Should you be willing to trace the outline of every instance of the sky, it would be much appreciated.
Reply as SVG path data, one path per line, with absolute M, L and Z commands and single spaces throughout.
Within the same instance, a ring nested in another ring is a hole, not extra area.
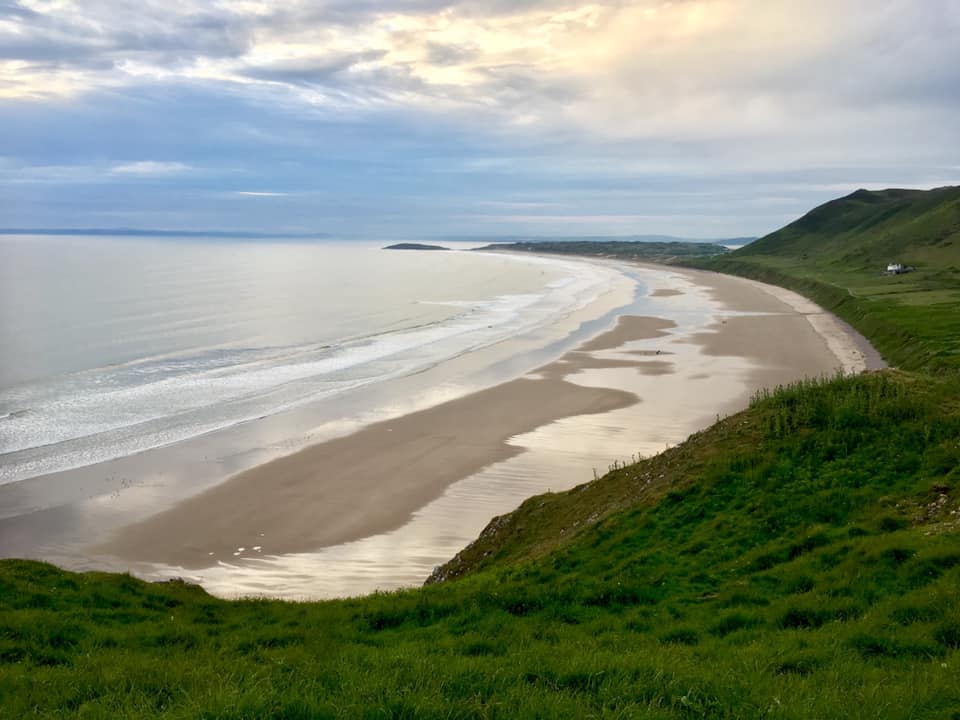
M 960 0 L 628 0 L 594 3 L 559 0 L 210 0 L 0 0 L 0 227 L 75 227 L 330 233 L 337 236 L 392 237 L 655 234 L 710 238 L 766 234 L 820 203 L 862 187 L 936 187 L 960 182 Z

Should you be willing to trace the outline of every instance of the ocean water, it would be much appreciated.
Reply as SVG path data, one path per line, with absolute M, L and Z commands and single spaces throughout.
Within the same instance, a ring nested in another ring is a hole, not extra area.
M 299 599 L 346 596 L 415 585 L 477 536 L 492 516 L 510 511 L 529 496 L 582 484 L 613 462 L 656 453 L 744 404 L 760 378 L 749 354 L 711 355 L 703 343 L 728 317 L 756 312 L 732 309 L 696 279 L 664 269 L 594 261 L 487 253 L 384 251 L 381 243 L 331 242 L 293 243 L 125 238 L 0 237 L 0 556 L 43 559 L 69 569 L 124 571 L 149 579 L 184 577 L 223 597 L 262 595 Z M 101 550 L 117 530 L 168 509 L 239 472 L 297 450 L 533 372 L 616 324 L 621 315 L 655 316 L 676 324 L 664 334 L 600 353 L 612 366 L 570 373 L 568 383 L 633 392 L 640 402 L 612 412 L 564 418 L 507 441 L 520 452 L 455 482 L 399 526 L 346 544 L 275 556 L 256 535 L 234 553 L 200 570 L 119 559 Z M 662 354 L 657 373 L 615 364 L 635 362 L 638 355 Z
M 463 251 L 441 252 L 386 251 L 373 243 L 318 241 L 305 243 L 88 237 L 0 236 L 0 485 L 99 463 L 187 440 L 417 372 L 553 323 L 588 305 L 609 288 L 617 273 L 611 269 L 570 261 Z

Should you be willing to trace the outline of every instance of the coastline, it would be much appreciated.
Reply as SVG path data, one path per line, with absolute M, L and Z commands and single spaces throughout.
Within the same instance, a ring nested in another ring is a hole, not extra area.
M 250 469 L 141 523 L 120 530 L 110 542 L 94 550 L 130 561 L 163 563 L 195 570 L 243 554 L 249 547 L 254 553 L 281 554 L 303 552 L 356 540 L 400 527 L 421 507 L 438 496 L 454 482 L 522 451 L 506 443 L 510 438 L 566 417 L 604 413 L 633 404 L 638 398 L 623 390 L 585 387 L 563 380 L 567 374 L 608 365 L 604 361 L 576 351 L 536 371 L 541 377 L 524 377 L 391 420 L 377 422 L 343 438 L 334 439 Z M 656 318 L 624 323 L 602 336 L 614 346 L 659 335 Z M 171 547 L 170 538 L 177 538 L 177 547 Z
M 740 410 L 757 389 L 810 376 L 859 371 L 867 367 L 855 336 L 824 333 L 832 317 L 814 305 L 802 306 L 758 283 L 700 271 L 640 265 L 669 286 L 649 288 L 649 296 L 664 302 L 682 302 L 686 294 L 705 291 L 721 309 L 709 324 L 687 337 L 671 335 L 675 322 L 664 318 L 621 316 L 616 328 L 591 338 L 572 351 L 525 376 L 439 405 L 365 427 L 350 435 L 311 446 L 289 456 L 261 464 L 143 521 L 124 528 L 96 551 L 128 563 L 155 562 L 168 576 L 186 569 L 202 582 L 214 576 L 250 574 L 254 565 L 268 575 L 287 559 L 324 558 L 401 532 L 413 518 L 422 524 L 433 514 L 455 512 L 453 508 L 432 511 L 457 486 L 489 476 L 491 470 L 519 461 L 522 453 L 535 457 L 533 436 L 549 436 L 554 429 L 582 426 L 589 414 L 622 427 L 638 422 L 655 423 L 648 442 L 638 439 L 629 446 L 648 454 L 681 440 L 721 415 Z M 396 580 L 368 578 L 359 587 L 333 591 L 332 596 L 402 586 Z M 590 480 L 581 466 L 550 487 L 560 489 Z M 688 358 L 698 355 L 702 372 L 690 372 Z M 262 594 L 292 595 L 266 586 Z M 302 590 L 292 596 L 316 595 Z
M 50 472 L 39 471 L 15 482 L 0 482 L 0 556 L 47 560 L 74 570 L 126 569 L 90 556 L 86 549 L 102 542 L 117 528 L 143 520 L 242 472 L 323 442 L 346 436 L 376 422 L 396 418 L 509 381 L 555 358 L 609 322 L 618 309 L 634 301 L 636 282 L 625 273 L 608 268 L 592 268 L 589 275 L 604 278 L 591 297 L 577 295 L 574 303 L 559 309 L 547 323 L 530 322 L 521 318 L 521 331 L 490 341 L 487 332 L 469 346 L 435 361 L 359 385 L 348 392 L 304 400 L 256 418 L 157 446 Z M 576 264 L 565 258 L 563 265 Z M 498 262 L 511 260 L 496 256 Z

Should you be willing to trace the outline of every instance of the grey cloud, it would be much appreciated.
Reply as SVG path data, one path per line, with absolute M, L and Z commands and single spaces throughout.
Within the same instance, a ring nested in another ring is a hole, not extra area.
M 375 99 L 386 100 L 400 93 L 409 93 L 427 95 L 439 98 L 456 96 L 457 89 L 435 84 L 428 84 L 414 75 L 410 67 L 404 64 L 392 64 L 394 65 L 365 69 L 351 74 L 351 82 L 361 97 L 368 100 Z
M 299 59 L 274 62 L 268 65 L 249 66 L 240 72 L 247 77 L 284 82 L 297 85 L 333 85 L 337 77 L 357 64 L 383 58 L 385 51 L 371 50 L 352 53 L 333 54 L 318 58 Z
M 158 64 L 180 61 L 198 57 L 235 57 L 243 54 L 251 47 L 254 25 L 249 18 L 224 12 L 181 15 L 169 12 L 160 3 L 147 1 L 140 4 L 134 12 L 112 7 L 110 3 L 98 2 L 84 3 L 84 16 L 75 17 L 67 13 L 44 14 L 10 3 L 0 6 L 0 16 L 4 16 L 16 23 L 16 29 L 0 35 L 0 57 L 36 62 L 54 62 L 63 66 L 75 65 L 82 68 L 109 67 L 119 60 L 134 56 L 153 56 Z
M 738 51 L 740 36 L 724 35 L 716 47 L 687 49 L 676 55 L 638 46 L 620 69 L 564 74 L 529 63 L 488 64 L 468 46 L 432 45 L 412 34 L 411 57 L 424 48 L 433 66 L 468 62 L 473 70 L 469 86 L 439 85 L 414 64 L 365 65 L 383 52 L 358 50 L 314 59 L 255 65 L 242 60 L 229 63 L 242 77 L 273 82 L 246 84 L 175 78 L 163 83 L 143 77 L 68 102 L 0 102 L 0 156 L 16 157 L 19 164 L 3 174 L 34 181 L 8 184 L 19 224 L 71 224 L 98 212 L 118 213 L 117 224 L 157 225 L 172 206 L 183 212 L 184 227 L 236 221 L 274 230 L 293 220 L 323 227 L 333 216 L 346 232 L 365 223 L 407 232 L 473 229 L 474 218 L 459 217 L 465 198 L 488 198 L 489 216 L 477 221 L 490 231 L 513 231 L 500 216 L 510 214 L 538 215 L 538 203 L 550 200 L 548 215 L 599 217 L 591 232 L 659 232 L 711 235 L 761 233 L 850 186 L 960 180 L 957 112 L 960 63 L 956 62 L 960 7 L 956 0 L 854 0 L 841 4 L 812 0 L 825 9 L 823 36 L 773 52 Z M 319 35 L 329 25 L 338 45 L 374 16 L 388 11 L 423 14 L 454 7 L 459 15 L 482 17 L 531 9 L 571 7 L 565 2 L 478 0 L 287 2 L 269 16 L 239 15 L 216 9 L 185 17 L 153 0 L 114 6 L 104 0 L 77 0 L 104 31 L 69 16 L 42 16 L 0 0 L 0 14 L 29 31 L 13 45 L 0 38 L 0 48 L 42 66 L 104 67 L 129 56 L 167 69 L 191 57 L 236 57 L 257 34 L 273 41 Z M 146 158 L 209 170 L 130 183 L 104 172 L 83 183 L 82 169 L 137 162 Z M 269 214 L 271 205 L 224 199 L 252 189 L 288 194 L 287 212 Z M 777 109 L 769 126 L 750 127 L 747 114 L 752 103 Z M 302 103 L 309 91 L 344 103 Z M 612 120 L 598 130 L 586 123 L 607 111 Z M 763 0 L 790 18 L 788 0 Z M 660 122 L 656 135 L 642 133 L 649 115 Z M 601 218 L 660 217 L 648 223 Z M 830 42 L 820 42 L 838 22 L 843 27 Z M 538 120 L 532 127 L 512 122 L 521 116 Z M 564 230 L 542 221 L 537 231 Z M 353 100 L 363 112 L 342 111 Z
M 53 64 L 66 63 L 87 66 L 109 67 L 113 63 L 97 57 L 99 49 L 87 43 L 79 41 L 64 40 L 45 37 L 28 37 L 0 34 L 0 59 L 21 60 L 33 63 L 48 63 Z
M 26 18 L 38 16 L 36 12 L 19 4 L 16 0 L 2 0 L 0 3 L 0 17 L 11 17 Z
M 583 89 L 583 81 L 567 78 L 554 78 L 546 77 L 534 67 L 521 64 L 501 64 L 478 69 L 478 73 L 486 77 L 489 86 L 505 103 L 512 103 L 517 101 L 532 102 L 539 99 L 555 103 L 560 103 L 571 100 L 581 95 Z
M 822 96 L 825 100 L 857 106 L 864 109 L 886 104 L 904 104 L 927 101 L 960 105 L 960 46 L 955 42 L 960 33 L 960 4 L 950 0 L 928 0 L 922 12 L 916 12 L 916 3 L 895 0 L 873 13 L 865 13 L 846 41 L 825 49 L 800 63 L 782 65 L 766 76 L 746 73 L 741 81 L 765 92 L 791 93 L 794 89 Z
M 328 0 L 324 2 L 301 1 L 280 4 L 265 15 L 245 14 L 220 7 L 189 14 L 174 13 L 162 0 L 142 0 L 137 6 L 105 0 L 86 0 L 81 4 L 82 14 L 76 17 L 67 12 L 39 13 L 10 0 L 0 0 L 0 15 L 18 24 L 17 32 L 0 35 L 0 57 L 84 68 L 106 68 L 122 60 L 134 58 L 143 62 L 164 65 L 183 63 L 202 57 L 224 58 L 239 57 L 249 50 L 256 32 L 276 37 L 329 27 L 347 28 L 358 27 L 378 16 L 388 13 L 424 15 L 452 9 L 463 15 L 479 17 L 547 8 L 561 10 L 580 5 L 572 0 L 416 0 Z M 428 48 L 430 61 L 439 64 L 453 64 L 470 60 L 472 51 L 468 48 L 438 44 Z M 288 75 L 294 83 L 310 82 L 293 68 Z M 268 76 L 272 70 L 251 69 L 250 77 Z M 284 71 L 281 67 L 272 78 L 284 82 Z M 316 73 L 321 79 L 330 73 L 320 66 Z
M 537 10 L 563 11 L 584 5 L 583 0 L 328 0 L 324 2 L 310 2 L 288 3 L 272 12 L 265 21 L 265 24 L 276 29 L 296 29 L 306 23 L 314 23 L 351 26 L 365 22 L 374 17 L 390 13 L 417 15 L 428 15 L 447 10 L 452 10 L 469 17 L 485 17 L 520 14 Z M 630 4 L 634 0 L 606 0 L 605 7 L 613 7 Z M 690 0 L 677 0 L 684 3 Z
M 472 48 L 454 45 L 431 42 L 427 44 L 427 59 L 431 64 L 443 66 L 446 65 L 456 65 L 471 61 L 477 57 L 477 51 Z
M 304 2 L 289 4 L 277 8 L 262 20 L 263 25 L 277 31 L 299 30 L 308 25 L 323 25 L 354 26 L 367 21 L 371 18 L 386 13 L 427 14 L 438 12 L 455 4 L 452 0 L 398 0 L 394 2 L 384 2 L 380 0 L 331 0 L 327 2 Z
M 230 22 L 227 18 L 210 15 L 185 17 L 180 23 L 170 26 L 165 24 L 151 23 L 117 32 L 109 37 L 111 49 L 119 51 L 155 52 L 223 57 L 240 56 L 252 47 L 252 28 L 247 22 Z

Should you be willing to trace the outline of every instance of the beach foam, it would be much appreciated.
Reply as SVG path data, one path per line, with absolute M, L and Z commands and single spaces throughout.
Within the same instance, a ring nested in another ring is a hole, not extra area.
M 162 334 L 183 323 L 157 323 L 149 335 L 151 349 L 162 348 L 148 356 L 120 362 L 108 352 L 102 365 L 0 389 L 0 484 L 96 463 L 177 442 L 410 373 L 552 323 L 589 304 L 610 285 L 613 270 L 563 260 L 456 253 L 456 267 L 477 277 L 463 277 L 462 290 L 469 297 L 450 297 L 451 288 L 432 293 L 429 287 L 447 269 L 436 261 L 430 273 L 408 265 L 409 281 L 395 279 L 389 307 L 376 306 L 376 283 L 370 283 L 368 305 L 362 313 L 345 306 L 343 312 L 356 314 L 347 334 L 331 338 L 320 314 L 317 333 L 324 341 L 293 344 L 246 346 L 235 343 L 177 352 L 171 335 L 171 349 L 163 349 Z M 362 283 L 362 251 L 352 257 L 341 249 L 338 261 Z M 251 333 L 242 308 L 232 320 L 237 326 L 235 341 Z M 138 316 L 148 325 L 164 313 L 150 305 Z M 90 327 L 112 328 L 109 318 L 97 318 Z M 201 303 L 204 288 L 186 287 L 179 292 L 194 292 Z M 320 305 L 337 303 L 334 294 L 314 300 Z M 111 307 L 118 316 L 128 317 L 129 307 Z M 500 289 L 522 287 L 528 292 L 498 293 Z M 231 322 L 215 314 L 218 329 Z M 336 315 L 336 308 L 324 307 L 325 316 Z M 497 273 L 491 278 L 490 264 L 497 264 Z

